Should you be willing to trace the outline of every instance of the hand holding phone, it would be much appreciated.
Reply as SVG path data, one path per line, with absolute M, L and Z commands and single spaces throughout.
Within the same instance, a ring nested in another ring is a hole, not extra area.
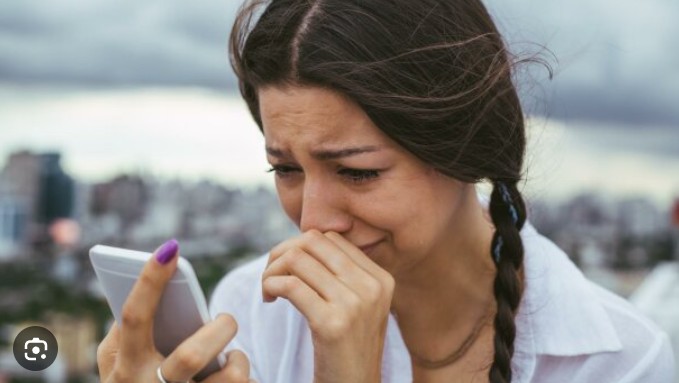
M 211 322 L 206 303 L 192 267 L 186 260 L 178 256 L 178 247 L 176 241 L 168 241 L 153 256 L 149 253 L 98 245 L 90 249 L 90 259 L 112 310 L 116 322 L 100 345 L 97 356 L 102 382 L 113 376 L 112 381 L 157 381 L 160 371 L 166 380 L 185 381 L 192 378 L 196 380 L 228 382 L 228 376 L 235 370 L 249 374 L 249 362 L 242 352 L 236 351 L 229 353 L 228 363 L 221 352 L 235 334 L 237 325 L 230 315 L 221 315 Z

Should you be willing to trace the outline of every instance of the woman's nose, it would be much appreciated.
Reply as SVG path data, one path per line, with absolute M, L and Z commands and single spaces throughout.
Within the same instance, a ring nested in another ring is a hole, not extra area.
M 351 216 L 347 210 L 340 191 L 336 187 L 318 182 L 311 183 L 308 180 L 304 188 L 302 203 L 300 223 L 300 231 L 305 232 L 311 229 L 315 229 L 321 232 L 334 231 L 339 233 L 343 233 L 350 230 L 352 222 Z

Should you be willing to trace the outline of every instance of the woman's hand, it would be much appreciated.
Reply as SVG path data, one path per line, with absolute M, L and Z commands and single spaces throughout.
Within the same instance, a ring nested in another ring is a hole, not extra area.
M 315 383 L 351 382 L 356 383 L 372 383 L 381 381 L 381 364 L 387 321 L 395 284 L 392 276 L 376 264 L 358 248 L 339 234 L 334 232 L 322 233 L 316 230 L 310 230 L 300 236 L 284 241 L 271 250 L 268 264 L 263 274 L 263 293 L 265 301 L 273 301 L 277 297 L 287 298 L 306 317 L 312 333 L 315 359 Z
M 179 345 L 166 359 L 156 350 L 153 340 L 153 324 L 155 312 L 165 286 L 176 269 L 178 249 L 175 242 L 168 242 L 147 262 L 138 280 L 134 286 L 122 309 L 122 325 L 114 324 L 97 349 L 97 360 L 101 382 L 111 383 L 124 382 L 158 382 L 157 369 L 161 366 L 162 374 L 167 381 L 182 382 L 188 381 L 220 353 L 236 334 L 237 324 L 231 315 L 221 314 Z M 221 369 L 202 381 L 208 383 L 249 383 L 249 361 L 241 351 L 232 351 L 227 356 L 227 364 Z M 159 256 L 166 261 L 165 265 L 158 260 Z

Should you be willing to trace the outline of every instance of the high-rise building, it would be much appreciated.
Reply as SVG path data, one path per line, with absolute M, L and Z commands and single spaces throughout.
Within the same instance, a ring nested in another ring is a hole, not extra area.
M 46 153 L 40 155 L 40 194 L 38 206 L 38 214 L 36 218 L 41 222 L 47 225 L 59 218 L 67 218 L 72 216 L 74 204 L 74 180 L 62 170 L 60 162 L 61 156 L 59 153 Z
M 11 154 L 7 159 L 4 167 L 0 172 L 0 259 L 9 259 L 19 255 L 24 248 L 31 242 L 34 230 L 33 222 L 38 201 L 39 188 L 40 160 L 35 154 L 27 151 L 20 151 Z
M 74 181 L 63 170 L 60 163 L 61 155 L 57 153 L 36 154 L 29 151 L 18 151 L 9 156 L 4 167 L 0 172 L 0 259 L 11 257 L 24 251 L 28 247 L 36 244 L 49 242 L 49 225 L 57 219 L 70 217 L 73 213 L 74 201 Z
M 26 235 L 27 212 L 26 205 L 22 200 L 8 196 L 0 196 L 0 261 L 10 259 L 16 257 L 25 241 Z

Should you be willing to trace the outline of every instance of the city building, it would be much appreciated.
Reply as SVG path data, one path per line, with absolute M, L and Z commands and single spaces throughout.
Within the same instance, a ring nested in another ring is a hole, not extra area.
M 20 256 L 23 250 L 29 246 L 37 230 L 36 217 L 39 202 L 40 184 L 40 168 L 41 164 L 39 156 L 27 151 L 20 151 L 11 154 L 6 160 L 4 168 L 0 172 L 0 261 L 12 259 Z
M 37 154 L 27 151 L 18 151 L 9 156 L 4 167 L 0 173 L 0 260 L 13 258 L 30 253 L 29 249 L 34 246 L 50 242 L 50 225 L 57 219 L 71 217 L 75 200 L 73 179 L 62 170 L 60 163 L 61 155 L 57 153 L 47 153 Z
M 28 210 L 26 201 L 18 197 L 0 195 L 0 262 L 14 259 L 19 256 L 21 250 L 26 241 L 26 230 L 27 226 Z

